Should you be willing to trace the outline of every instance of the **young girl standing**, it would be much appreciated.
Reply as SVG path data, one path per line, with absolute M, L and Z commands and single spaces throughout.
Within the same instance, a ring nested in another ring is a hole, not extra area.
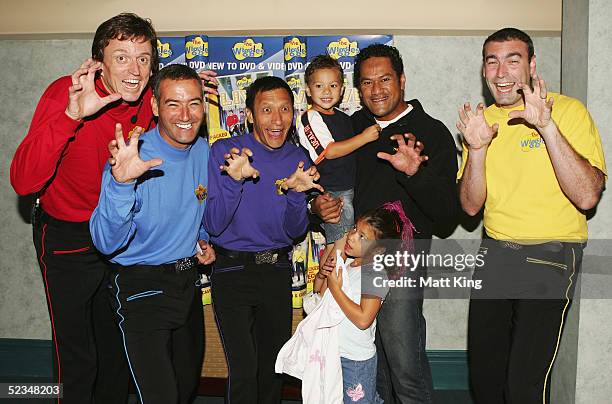
M 385 277 L 387 273 L 373 271 L 372 264 L 375 255 L 385 253 L 387 245 L 383 245 L 382 240 L 401 240 L 401 248 L 411 248 L 413 226 L 406 216 L 400 201 L 386 204 L 359 217 L 354 228 L 336 244 L 338 260 L 343 262 L 336 262 L 336 258 L 332 253 L 315 278 L 314 289 L 321 295 L 328 289 L 346 317 L 340 324 L 338 343 L 341 360 L 344 403 L 382 403 L 376 392 L 376 383 L 377 361 L 374 339 L 376 327 L 376 316 L 388 289 L 375 285 L 381 285 L 374 282 L 375 277 Z M 346 293 L 342 288 L 343 277 L 348 279 L 349 287 Z M 336 272 L 337 265 L 342 265 L 346 270 Z

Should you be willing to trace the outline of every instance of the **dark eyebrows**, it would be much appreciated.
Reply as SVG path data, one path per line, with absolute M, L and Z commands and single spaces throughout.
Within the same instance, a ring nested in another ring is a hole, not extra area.
M 174 103 L 181 103 L 181 101 L 179 100 L 169 98 L 169 99 L 164 100 L 163 104 Z M 194 101 L 198 101 L 203 102 L 203 97 L 194 97 L 187 102 L 190 103 Z
M 508 58 L 518 56 L 520 58 L 522 58 L 522 56 L 520 52 L 512 52 L 507 55 L 506 54 L 506 58 Z
M 517 57 L 522 58 L 522 54 L 519 52 L 511 52 L 509 53 L 502 58 L 505 59 L 513 57 Z M 485 57 L 485 61 L 488 61 L 492 59 L 494 60 L 498 60 L 498 58 L 497 56 L 493 54 L 490 54 Z
M 389 72 L 389 73 L 382 74 L 375 77 L 367 77 L 361 76 L 360 78 L 360 82 L 369 80 L 371 81 L 372 80 L 388 78 L 393 78 L 395 75 L 393 73 Z

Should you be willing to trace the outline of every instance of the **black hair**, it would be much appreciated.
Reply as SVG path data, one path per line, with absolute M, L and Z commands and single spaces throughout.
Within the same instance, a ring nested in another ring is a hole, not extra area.
M 162 69 L 153 77 L 152 87 L 154 96 L 159 102 L 160 98 L 160 85 L 163 80 L 195 80 L 201 88 L 202 86 L 202 82 L 198 74 L 191 68 L 185 65 L 177 64 L 173 64 L 166 66 Z
M 523 42 L 527 45 L 528 51 L 528 59 L 530 62 L 534 54 L 534 47 L 533 42 L 530 36 L 523 31 L 516 28 L 509 27 L 501 29 L 495 32 L 485 39 L 482 49 L 483 62 L 486 56 L 485 53 L 485 47 L 487 43 L 492 42 L 503 42 L 513 40 L 518 40 Z
M 344 72 L 341 66 L 337 60 L 326 54 L 322 54 L 315 57 L 311 60 L 310 64 L 306 68 L 304 77 L 306 84 L 308 84 L 312 75 L 313 75 L 315 71 L 322 69 L 337 69 L 341 81 L 343 81 Z
M 360 69 L 363 62 L 372 57 L 385 57 L 389 59 L 393 69 L 397 75 L 398 80 L 404 72 L 404 68 L 402 58 L 397 48 L 383 44 L 373 44 L 361 50 L 359 54 L 355 57 L 354 68 L 354 74 L 353 79 L 354 87 L 359 88 L 360 86 L 361 73 Z
M 111 40 L 115 39 L 120 40 L 136 40 L 149 41 L 152 49 L 151 61 L 151 69 L 154 74 L 158 71 L 159 60 L 157 46 L 157 36 L 153 27 L 149 19 L 144 19 L 132 13 L 122 13 L 111 18 L 104 22 L 97 28 L 92 45 L 92 58 L 97 61 L 102 61 L 104 56 L 104 50 Z
M 294 101 L 294 96 L 293 92 L 287 83 L 281 78 L 273 76 L 264 76 L 266 77 L 261 77 L 254 81 L 247 89 L 245 103 L 247 108 L 254 114 L 254 109 L 255 99 L 257 94 L 278 89 L 285 89 L 289 95 L 293 107 Z
M 375 209 L 367 211 L 358 218 L 356 222 L 360 220 L 364 221 L 374 230 L 377 240 L 398 240 L 403 248 L 412 250 L 413 234 L 414 228 L 404 211 L 401 201 L 389 202 Z

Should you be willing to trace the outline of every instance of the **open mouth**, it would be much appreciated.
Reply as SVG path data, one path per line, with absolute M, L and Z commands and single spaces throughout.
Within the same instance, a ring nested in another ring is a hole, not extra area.
M 515 84 L 515 82 L 507 82 L 503 83 L 494 83 L 496 88 L 499 93 L 510 93 L 512 90 Z
M 283 136 L 284 132 L 282 129 L 268 129 L 267 131 L 269 135 L 273 138 L 280 138 Z
M 181 129 L 186 130 L 191 129 L 193 125 L 189 122 L 190 123 L 175 123 L 176 126 Z
M 126 79 L 121 81 L 126 88 L 131 89 L 137 89 L 140 82 L 140 80 L 136 79 Z

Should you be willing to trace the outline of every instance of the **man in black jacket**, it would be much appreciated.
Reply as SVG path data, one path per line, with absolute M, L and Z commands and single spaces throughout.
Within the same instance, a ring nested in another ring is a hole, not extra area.
M 414 224 L 417 252 L 428 253 L 435 226 L 457 220 L 458 204 L 455 181 L 457 169 L 457 156 L 452 136 L 444 124 L 426 114 L 418 100 L 404 101 L 405 78 L 401 56 L 396 48 L 376 43 L 361 50 L 355 61 L 354 77 L 355 85 L 359 90 L 364 108 L 351 117 L 356 133 L 376 123 L 382 128 L 380 138 L 356 151 L 357 167 L 354 204 L 356 216 L 390 201 L 400 200 L 407 215 Z M 378 359 L 377 389 L 386 403 L 432 403 L 432 381 L 430 368 L 425 352 L 426 325 L 422 310 L 423 290 L 419 287 L 409 288 L 392 288 L 379 313 L 376 339 Z M 342 203 L 323 194 L 312 201 L 312 211 L 326 221 L 337 221 Z M 426 268 L 420 267 L 414 273 L 423 273 Z

